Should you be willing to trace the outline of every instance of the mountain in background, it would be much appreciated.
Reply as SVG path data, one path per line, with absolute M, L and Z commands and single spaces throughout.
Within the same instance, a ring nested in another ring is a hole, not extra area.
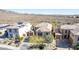
M 79 21 L 79 15 L 46 15 L 34 14 L 30 14 L 24 13 L 26 14 L 17 13 L 12 11 L 8 11 L 6 10 L 0 9 L 0 23 L 10 23 L 10 24 L 21 21 L 24 22 L 22 21 L 27 22 L 31 22 L 32 24 L 36 24 L 40 22 L 50 22 L 51 24 L 52 20 L 57 20 L 59 24 L 60 22 L 61 24 L 68 23 L 78 23 Z

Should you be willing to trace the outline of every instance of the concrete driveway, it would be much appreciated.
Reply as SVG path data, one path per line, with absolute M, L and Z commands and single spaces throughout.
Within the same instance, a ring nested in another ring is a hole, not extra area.
M 29 44 L 30 43 L 24 42 L 23 42 L 20 47 L 20 50 L 28 50 Z

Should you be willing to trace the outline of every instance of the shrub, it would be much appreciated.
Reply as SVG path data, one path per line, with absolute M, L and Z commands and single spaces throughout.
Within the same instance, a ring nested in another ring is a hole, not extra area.
M 30 41 L 28 42 L 33 43 L 42 44 L 44 41 L 45 40 L 41 37 L 37 36 L 33 35 L 35 36 L 30 37 Z
M 19 37 L 19 41 L 21 42 L 24 38 L 25 37 Z
M 50 43 L 55 39 L 53 35 L 46 35 L 47 44 L 48 43 Z
M 75 47 L 74 45 L 74 49 L 76 50 L 79 50 L 79 45 L 78 43 Z
M 3 33 L 1 32 L 0 32 L 1 35 Z

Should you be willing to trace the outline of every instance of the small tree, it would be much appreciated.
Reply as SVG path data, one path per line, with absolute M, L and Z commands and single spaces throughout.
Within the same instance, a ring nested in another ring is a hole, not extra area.
M 52 20 L 53 31 L 55 32 L 55 30 L 57 27 L 58 26 L 58 22 L 56 20 Z
M 30 37 L 30 43 L 33 43 L 32 47 L 34 48 L 38 48 L 42 50 L 43 48 L 44 50 L 45 45 L 43 44 L 44 40 L 42 37 L 38 36 L 37 36 L 33 35 L 35 36 Z
M 50 43 L 55 39 L 53 35 L 46 35 L 47 44 L 48 43 Z

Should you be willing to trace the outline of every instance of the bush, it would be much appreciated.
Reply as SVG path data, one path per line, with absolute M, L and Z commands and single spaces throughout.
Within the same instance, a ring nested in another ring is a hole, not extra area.
M 46 35 L 47 44 L 48 43 L 50 43 L 55 39 L 53 35 Z
M 74 49 L 76 50 L 79 50 L 79 45 L 78 43 L 75 47 L 74 45 Z
M 24 37 L 17 36 L 17 38 L 15 39 L 17 39 L 21 42 L 24 38 Z
M 44 44 L 43 46 L 44 40 L 42 37 L 34 35 L 35 36 L 31 36 L 29 40 L 30 43 L 34 43 L 33 44 L 30 48 L 32 49 L 35 48 L 44 49 Z
M 45 45 L 43 44 L 38 45 L 37 43 L 37 45 L 33 45 L 28 48 L 29 49 L 35 49 L 39 48 L 40 50 L 44 49 Z
M 1 35 L 3 33 L 1 32 L 0 32 Z
M 20 37 L 20 41 L 22 41 L 24 38 L 25 37 Z
M 37 36 L 33 35 L 35 36 L 30 37 L 29 41 L 30 40 L 29 42 L 32 43 L 42 44 L 44 41 L 45 40 L 41 37 Z

